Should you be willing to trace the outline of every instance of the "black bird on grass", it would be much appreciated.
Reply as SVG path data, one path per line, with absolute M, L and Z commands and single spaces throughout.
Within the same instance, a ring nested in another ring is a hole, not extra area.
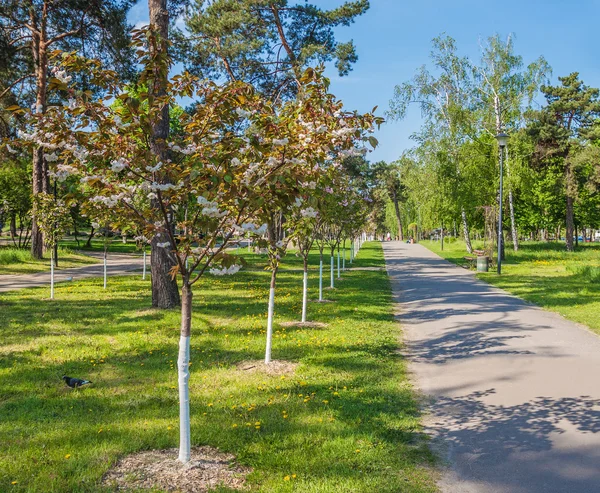
M 77 388 L 86 385 L 93 383 L 87 380 L 83 380 L 78 378 L 73 378 L 65 375 L 62 378 L 65 382 L 70 388 Z

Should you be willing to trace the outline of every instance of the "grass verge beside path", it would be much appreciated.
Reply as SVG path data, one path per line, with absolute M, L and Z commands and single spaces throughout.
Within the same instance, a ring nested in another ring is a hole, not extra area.
M 8 247 L 0 247 L 0 275 L 30 274 L 50 270 L 50 254 L 46 252 L 44 260 L 33 259 L 29 250 L 20 249 Z M 97 263 L 97 260 L 85 255 L 73 252 L 72 250 L 65 248 L 58 248 L 58 263 L 60 269 L 67 268 L 81 267 L 87 265 Z
M 502 275 L 498 276 L 495 272 L 477 274 L 477 277 L 548 310 L 556 312 L 571 320 L 588 326 L 600 335 L 600 244 L 583 244 L 573 253 L 566 252 L 564 243 L 522 242 L 518 253 L 508 248 L 512 245 L 507 245 L 506 258 L 502 265 Z M 464 264 L 463 257 L 467 255 L 463 241 L 446 244 L 442 253 L 439 242 L 423 241 L 422 244 L 437 254 L 456 264 Z
M 399 328 L 393 317 L 390 283 L 384 271 L 346 271 L 336 290 L 326 292 L 335 303 L 309 304 L 309 319 L 330 324 L 324 329 L 274 327 L 273 358 L 299 362 L 295 375 L 280 377 L 236 369 L 238 362 L 262 359 L 264 351 L 269 272 L 250 270 L 229 278 L 205 277 L 195 291 L 192 337 L 191 404 L 193 444 L 213 446 L 236 455 L 238 462 L 255 470 L 248 479 L 253 492 L 311 492 L 420 493 L 436 491 L 430 466 L 433 460 L 420 435 L 419 412 L 398 348 Z M 100 478 L 118 458 L 139 450 L 178 447 L 178 416 L 176 367 L 179 312 L 150 310 L 150 284 L 131 277 L 112 278 L 107 291 L 101 289 L 101 280 L 88 280 L 56 287 L 56 300 L 50 303 L 46 287 L 0 294 L 0 491 L 55 492 L 101 492 Z M 276 298 L 276 323 L 297 320 L 300 312 L 302 273 L 282 270 Z M 365 244 L 354 266 L 384 264 L 380 243 Z M 67 389 L 59 378 L 63 374 L 91 379 L 94 386 L 77 390 Z M 310 271 L 311 298 L 315 296 L 317 276 Z

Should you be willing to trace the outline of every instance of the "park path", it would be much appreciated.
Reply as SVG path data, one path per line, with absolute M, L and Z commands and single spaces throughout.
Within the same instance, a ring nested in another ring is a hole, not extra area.
M 424 395 L 428 413 L 425 419 L 426 433 L 432 436 L 432 445 L 447 461 L 448 468 L 441 474 L 440 489 L 446 493 L 600 493 L 600 338 L 586 329 L 555 314 L 535 307 L 503 291 L 476 279 L 472 273 L 445 261 L 422 246 L 392 242 L 384 244 L 386 263 L 405 336 L 406 352 L 415 383 Z
M 0 292 L 3 292 L 25 288 L 50 286 L 50 271 L 31 274 L 11 275 L 0 275 Z M 131 274 L 135 272 L 141 272 L 143 265 L 143 258 L 140 256 L 135 256 L 127 254 L 109 254 L 107 264 L 107 276 L 117 276 Z M 103 263 L 98 263 L 74 268 L 60 269 L 55 272 L 55 283 L 86 278 L 103 276 Z M 101 260 L 103 256 L 103 252 L 87 252 L 85 254 Z M 148 255 L 148 272 L 149 274 L 150 257 Z

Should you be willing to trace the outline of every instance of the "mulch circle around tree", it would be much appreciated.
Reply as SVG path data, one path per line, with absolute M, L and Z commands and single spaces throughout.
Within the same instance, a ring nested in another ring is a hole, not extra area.
M 328 327 L 328 324 L 319 322 L 309 322 L 311 321 L 305 322 L 296 321 L 292 322 L 286 322 L 280 323 L 280 326 L 286 328 L 291 327 L 308 328 L 323 329 Z
M 120 459 L 117 463 L 103 478 L 103 485 L 110 487 L 114 491 L 162 490 L 171 492 L 192 493 L 202 493 L 210 491 L 219 486 L 240 490 L 246 490 L 245 479 L 252 469 L 237 465 L 234 461 L 235 457 L 208 446 L 192 448 L 191 461 L 184 465 L 177 460 L 179 449 L 154 450 L 139 452 Z
M 236 365 L 239 370 L 252 373 L 255 372 L 259 372 L 271 375 L 289 375 L 293 374 L 298 366 L 298 362 L 293 362 L 282 360 L 272 360 L 268 365 L 262 360 L 256 360 L 254 361 L 244 361 Z

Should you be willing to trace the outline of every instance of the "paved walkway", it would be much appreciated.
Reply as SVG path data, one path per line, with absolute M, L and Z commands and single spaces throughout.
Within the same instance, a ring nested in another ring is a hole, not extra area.
M 471 272 L 452 265 L 421 246 L 393 242 L 384 244 L 385 256 L 405 334 L 410 368 L 421 391 L 430 398 L 430 411 L 425 424 L 435 446 L 447 459 L 449 466 L 440 483 L 441 491 L 449 493 L 600 493 L 600 338 L 580 326 L 552 313 L 537 308 L 485 283 L 476 280 Z
M 32 274 L 14 275 L 0 275 L 0 292 L 35 287 L 50 286 L 50 271 Z M 131 274 L 135 272 L 141 272 L 143 265 L 143 260 L 142 256 L 136 256 L 121 254 L 109 254 L 107 264 L 107 276 L 117 276 Z M 99 263 L 76 268 L 60 269 L 55 272 L 55 283 L 93 277 L 103 277 L 103 264 Z M 101 259 L 103 254 L 98 252 L 86 252 L 91 256 Z M 150 257 L 148 254 L 148 275 L 150 271 Z

